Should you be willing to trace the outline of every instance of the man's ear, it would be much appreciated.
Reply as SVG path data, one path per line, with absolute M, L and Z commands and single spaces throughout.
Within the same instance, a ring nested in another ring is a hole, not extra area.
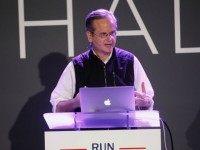
M 86 31 L 87 38 L 90 43 L 92 42 L 92 33 L 90 31 Z

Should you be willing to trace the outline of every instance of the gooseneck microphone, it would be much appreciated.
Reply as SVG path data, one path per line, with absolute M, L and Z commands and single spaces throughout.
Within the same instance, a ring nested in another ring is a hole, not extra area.
M 113 85 L 116 86 L 116 80 L 115 82 L 116 79 L 114 69 L 112 73 L 113 77 Z
M 104 64 L 103 68 L 104 72 L 104 79 L 105 87 L 107 87 L 107 81 L 106 72 L 106 68 Z

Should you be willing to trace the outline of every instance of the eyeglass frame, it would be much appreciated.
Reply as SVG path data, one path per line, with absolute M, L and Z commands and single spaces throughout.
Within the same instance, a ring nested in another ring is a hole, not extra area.
M 115 30 L 113 31 L 112 31 L 109 33 L 102 32 L 102 33 L 97 34 L 93 31 L 90 32 L 95 35 L 97 35 L 95 36 L 102 38 L 100 39 L 104 39 L 108 37 L 108 36 L 115 37 L 116 37 L 117 31 Z

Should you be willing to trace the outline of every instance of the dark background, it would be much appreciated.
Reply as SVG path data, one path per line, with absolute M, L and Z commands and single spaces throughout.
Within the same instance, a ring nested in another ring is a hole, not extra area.
M 43 132 L 48 129 L 42 117 L 43 113 L 51 111 L 51 106 L 49 102 L 50 94 L 69 59 L 67 55 L 67 26 L 29 27 L 26 28 L 26 49 L 27 55 L 26 59 L 20 59 L 19 55 L 18 4 L 17 0 L 0 0 L 0 17 L 1 21 L 0 26 L 0 99 L 1 103 L 0 107 L 0 150 L 44 150 L 44 143 Z M 174 148 L 177 150 L 200 150 L 200 90 L 199 86 L 200 80 L 200 57 L 199 53 L 175 54 L 174 21 L 174 0 L 133 0 L 159 53 L 155 55 L 152 54 L 143 36 L 118 37 L 118 41 L 117 46 L 127 49 L 135 54 L 141 62 L 155 90 L 155 109 L 160 111 L 160 115 L 167 123 L 171 130 L 174 142 Z M 197 0 L 181 0 L 181 29 L 182 47 L 200 47 L 200 2 Z M 74 43 L 75 55 L 83 52 L 87 45 L 84 28 L 84 17 L 90 11 L 99 8 L 104 8 L 109 9 L 112 2 L 111 0 L 73 0 Z M 25 20 L 53 20 L 66 19 L 66 0 L 25 0 Z M 125 0 L 120 1 L 115 13 L 119 21 L 119 30 L 135 29 L 139 28 Z M 170 146 L 169 134 L 167 132 L 167 144 Z

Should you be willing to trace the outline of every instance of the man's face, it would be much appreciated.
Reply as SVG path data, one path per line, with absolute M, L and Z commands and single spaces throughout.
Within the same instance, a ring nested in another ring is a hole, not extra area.
M 115 46 L 116 42 L 116 26 L 113 20 L 108 18 L 103 18 L 105 19 L 98 19 L 94 20 L 92 25 L 94 30 L 93 32 L 87 31 L 87 35 L 89 42 L 91 42 L 93 45 L 93 49 L 97 54 L 102 55 L 109 55 L 112 51 Z

